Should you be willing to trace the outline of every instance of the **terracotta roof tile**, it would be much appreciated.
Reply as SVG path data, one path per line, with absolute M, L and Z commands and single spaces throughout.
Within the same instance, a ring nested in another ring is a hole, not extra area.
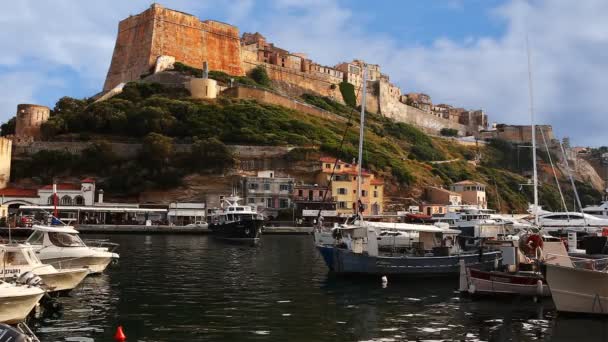
M 57 185 L 57 190 L 81 190 L 81 186 L 78 184 L 64 183 L 60 183 L 58 184 Z M 51 190 L 53 189 L 53 185 L 51 183 L 50 185 L 46 185 L 40 188 L 42 190 Z
M 36 189 L 30 189 L 10 188 L 6 188 L 4 189 L 0 189 L 0 194 L 1 196 L 10 197 L 38 197 L 38 194 Z

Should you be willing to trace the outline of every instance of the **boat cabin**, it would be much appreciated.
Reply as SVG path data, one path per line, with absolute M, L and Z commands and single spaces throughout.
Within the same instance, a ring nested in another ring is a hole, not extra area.
M 81 239 L 78 231 L 69 226 L 60 226 L 58 227 L 34 225 L 32 228 L 34 231 L 26 241 L 26 243 L 36 246 L 54 246 L 63 248 L 78 247 L 86 247 L 85 243 Z
M 0 252 L 2 256 L 2 265 L 0 265 L 1 274 L 5 276 L 19 275 L 21 273 L 21 269 L 25 267 L 39 267 L 43 265 L 30 246 L 19 244 L 9 244 L 5 245 L 0 245 Z
M 239 204 L 240 198 L 236 196 L 232 196 L 223 200 L 222 204 L 223 208 L 213 211 L 210 216 L 210 222 L 214 224 L 221 224 L 229 222 L 233 222 L 255 220 L 259 220 L 263 219 L 262 215 L 255 210 L 252 206 Z

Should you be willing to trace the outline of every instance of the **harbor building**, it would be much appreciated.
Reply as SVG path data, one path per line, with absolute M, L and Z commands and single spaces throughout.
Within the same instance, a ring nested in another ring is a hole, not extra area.
M 284 177 L 277 177 L 276 172 L 272 170 L 257 171 L 256 176 L 249 176 L 243 177 L 243 186 L 245 203 L 252 206 L 256 207 L 258 211 L 269 217 L 277 217 L 280 210 L 288 209 L 292 207 L 292 195 L 295 182 L 294 178 L 288 176 Z
M 338 215 L 346 216 L 355 214 L 357 198 L 357 187 L 358 183 L 357 178 L 357 164 L 353 163 L 348 163 L 332 158 L 325 157 L 320 159 L 321 167 L 321 171 L 317 177 L 318 184 L 329 186 L 333 199 L 336 204 L 336 211 Z M 366 170 L 362 170 L 362 177 L 361 200 L 364 209 L 363 215 L 379 215 L 383 213 L 384 183 L 382 179 L 376 179 L 374 175 Z M 333 180 L 331 177 L 336 162 Z
M 482 209 L 487 209 L 486 188 L 484 184 L 478 182 L 467 180 L 458 182 L 451 185 L 450 189 L 454 192 L 459 193 L 462 197 L 462 204 L 469 205 L 475 205 Z

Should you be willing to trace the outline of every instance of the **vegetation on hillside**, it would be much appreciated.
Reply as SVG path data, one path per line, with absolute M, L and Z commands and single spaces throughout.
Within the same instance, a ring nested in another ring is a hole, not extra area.
M 353 84 L 346 82 L 342 82 L 339 84 L 339 88 L 342 95 L 344 101 L 348 106 L 352 107 L 356 107 L 356 99 L 355 88 Z
M 191 99 L 186 90 L 147 83 L 128 83 L 120 95 L 99 103 L 69 98 L 60 99 L 52 111 L 50 119 L 42 128 L 45 138 L 54 140 L 78 137 L 105 137 L 109 140 L 124 140 L 143 143 L 137 158 L 126 159 L 115 154 L 109 143 L 103 141 L 94 143 L 80 155 L 46 151 L 32 155 L 30 159 L 14 161 L 14 178 L 37 177 L 40 182 L 49 183 L 54 177 L 87 174 L 99 175 L 103 180 L 102 188 L 116 192 L 134 194 L 149 189 L 175 187 L 187 173 L 222 172 L 235 164 L 229 144 L 270 145 L 287 145 L 298 146 L 286 156 L 291 161 L 305 160 L 320 152 L 346 160 L 352 160 L 357 157 L 359 113 L 356 109 L 336 102 L 329 98 L 308 94 L 303 96 L 304 101 L 348 119 L 348 123 L 324 119 L 278 106 L 263 104 L 254 101 L 223 98 L 205 101 Z M 531 200 L 531 187 L 523 185 L 528 180 L 516 173 L 530 167 L 530 150 L 497 141 L 477 147 L 465 147 L 445 139 L 432 138 L 412 125 L 396 122 L 377 114 L 367 113 L 363 165 L 387 181 L 387 191 L 408 197 L 416 185 L 446 185 L 469 178 L 487 184 L 489 206 L 508 211 L 523 211 Z M 561 201 L 554 187 L 546 183 L 540 190 L 541 204 L 550 209 L 559 209 Z M 595 194 L 587 188 L 583 187 L 585 201 L 595 200 Z M 186 151 L 181 147 L 184 143 L 191 147 Z M 547 158 L 540 152 L 541 160 Z

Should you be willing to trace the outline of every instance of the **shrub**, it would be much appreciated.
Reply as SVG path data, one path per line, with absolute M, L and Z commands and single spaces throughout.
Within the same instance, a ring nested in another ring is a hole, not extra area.
M 350 83 L 346 82 L 341 82 L 339 85 L 340 91 L 342 95 L 344 101 L 348 106 L 352 107 L 356 107 L 356 98 L 354 85 Z
M 450 128 L 443 128 L 440 130 L 440 134 L 443 136 L 455 137 L 458 136 L 458 130 Z
M 271 85 L 271 81 L 268 75 L 264 66 L 260 65 L 259 65 L 250 71 L 250 76 L 256 83 L 265 87 L 270 87 Z
M 3 136 L 11 135 L 15 133 L 16 119 L 17 118 L 13 117 L 4 123 L 0 126 L 0 135 Z

